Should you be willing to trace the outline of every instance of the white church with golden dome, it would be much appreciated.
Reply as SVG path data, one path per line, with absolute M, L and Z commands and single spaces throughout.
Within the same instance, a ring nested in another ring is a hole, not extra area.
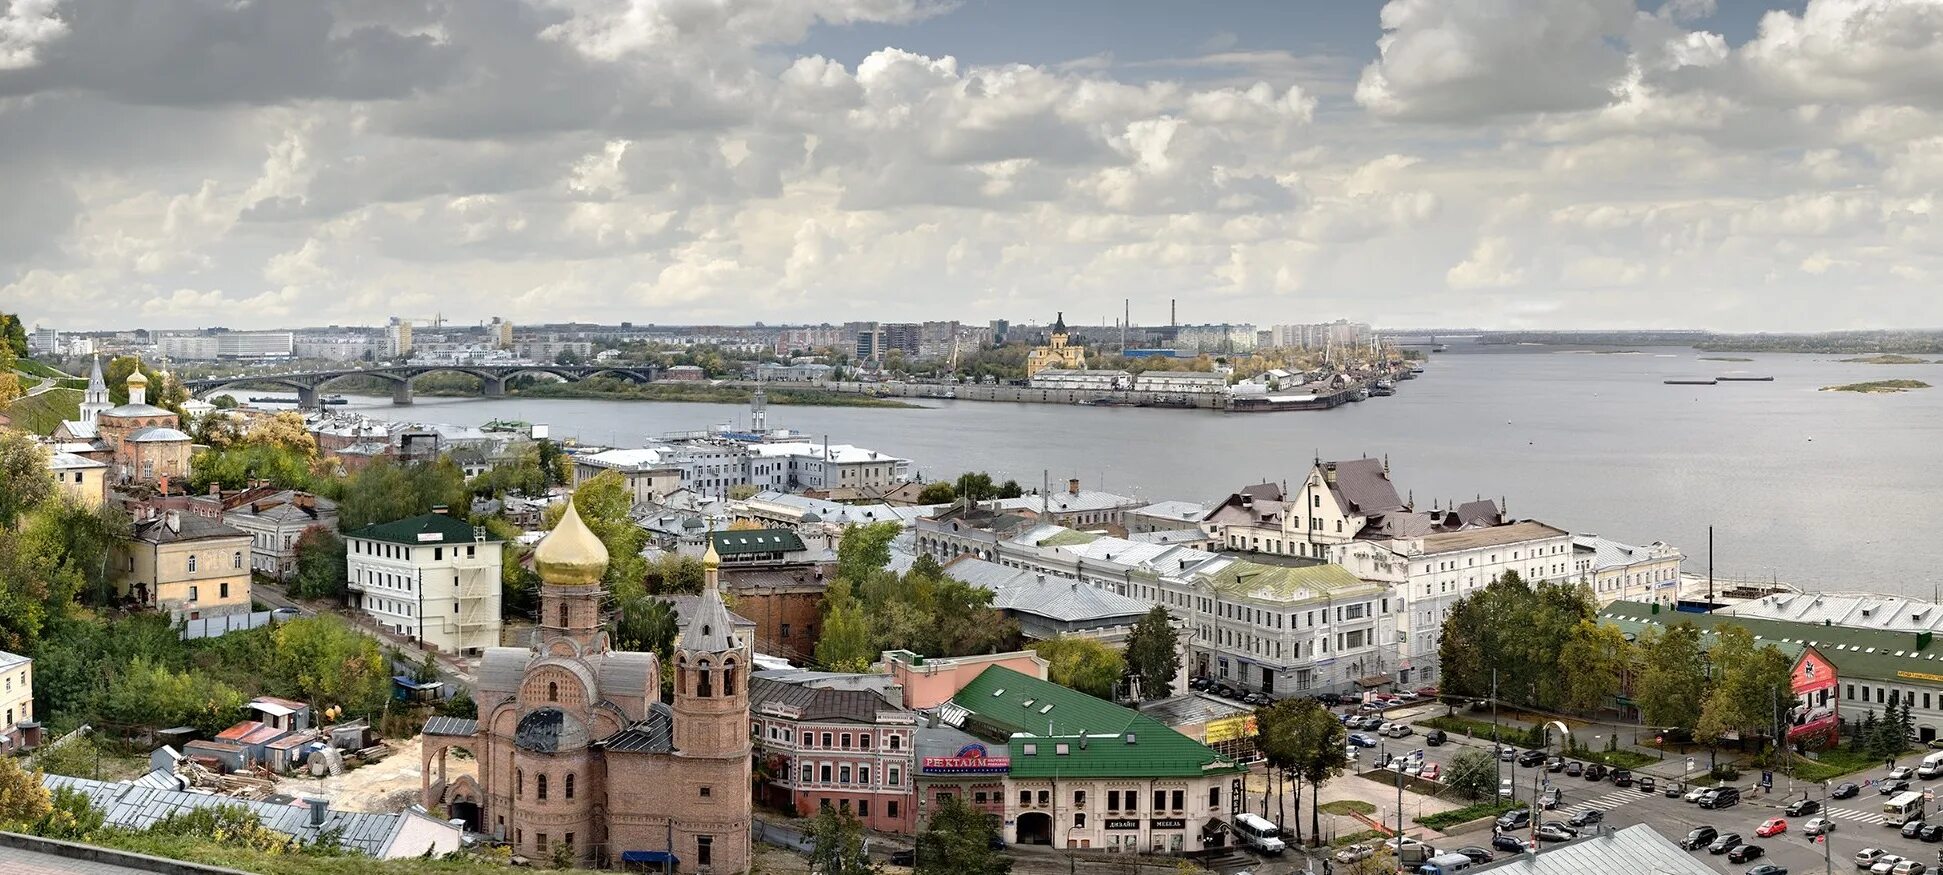
M 750 643 L 736 634 L 718 586 L 720 558 L 711 546 L 705 557 L 706 583 L 696 609 L 684 621 L 675 644 L 673 705 L 660 701 L 660 664 L 654 654 L 612 650 L 603 624 L 607 551 L 570 503 L 562 519 L 533 554 L 542 582 L 540 624 L 529 647 L 490 647 L 481 660 L 476 688 L 477 721 L 435 716 L 425 727 L 423 801 L 467 820 L 469 827 L 508 841 L 517 855 L 533 861 L 568 859 L 581 866 L 673 867 L 673 872 L 746 872 L 751 858 L 751 754 L 747 681 L 752 665 Z M 472 753 L 478 774 L 448 778 L 447 752 L 456 747 Z

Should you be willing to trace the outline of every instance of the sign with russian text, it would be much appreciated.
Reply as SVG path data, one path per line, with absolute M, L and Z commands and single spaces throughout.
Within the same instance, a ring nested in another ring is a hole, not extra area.
M 971 743 L 960 748 L 953 757 L 926 757 L 921 760 L 921 771 L 930 774 L 1002 774 L 1009 771 L 1009 757 L 1004 756 L 996 757 L 990 756 L 986 747 L 979 743 Z
M 1162 818 L 1150 820 L 1150 827 L 1155 830 L 1178 830 L 1185 829 L 1186 823 L 1184 819 L 1178 818 Z
M 1138 830 L 1140 825 L 1138 819 L 1109 819 L 1105 821 L 1105 829 L 1110 830 Z

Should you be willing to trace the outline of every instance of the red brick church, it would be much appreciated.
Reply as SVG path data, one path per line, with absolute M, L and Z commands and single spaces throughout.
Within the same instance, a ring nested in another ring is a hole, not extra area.
M 542 580 L 540 625 L 529 648 L 488 648 L 481 662 L 475 691 L 480 719 L 432 718 L 424 733 L 424 802 L 466 819 L 471 827 L 510 842 L 516 854 L 538 862 L 563 854 L 584 866 L 644 865 L 654 872 L 669 861 L 681 872 L 739 873 L 749 866 L 751 814 L 748 678 L 752 665 L 749 643 L 736 635 L 717 586 L 720 558 L 712 548 L 705 556 L 706 584 L 698 609 L 686 618 L 676 643 L 673 705 L 660 702 L 660 666 L 654 654 L 612 650 L 602 625 L 603 577 L 609 555 L 570 504 L 562 521 L 537 549 L 534 558 Z M 460 747 L 473 755 L 478 773 L 447 780 L 447 751 Z

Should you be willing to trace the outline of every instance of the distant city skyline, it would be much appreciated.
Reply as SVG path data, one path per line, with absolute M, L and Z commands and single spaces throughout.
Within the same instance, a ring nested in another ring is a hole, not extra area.
M 0 309 L 60 331 L 382 325 L 388 318 L 703 325 L 955 320 L 1111 324 L 1131 297 L 1134 324 L 1163 325 L 1176 298 L 1180 323 L 1304 323 L 1342 318 L 1382 326 L 1474 325 L 1496 329 L 1646 328 L 1792 332 L 1942 325 L 1943 5 L 1931 0 L 1635 0 L 1154 3 L 895 0 L 520 0 L 275 3 L 0 1 Z

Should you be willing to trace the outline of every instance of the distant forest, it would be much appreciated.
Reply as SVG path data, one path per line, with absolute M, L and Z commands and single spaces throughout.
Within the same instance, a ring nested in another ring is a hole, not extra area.
M 1874 330 L 1794 334 L 1768 333 L 1735 334 L 1698 331 L 1547 331 L 1487 332 L 1480 335 L 1477 342 L 1483 345 L 1536 344 L 1550 346 L 1689 346 L 1702 351 L 1731 352 L 1850 353 L 1943 353 L 1943 331 Z

